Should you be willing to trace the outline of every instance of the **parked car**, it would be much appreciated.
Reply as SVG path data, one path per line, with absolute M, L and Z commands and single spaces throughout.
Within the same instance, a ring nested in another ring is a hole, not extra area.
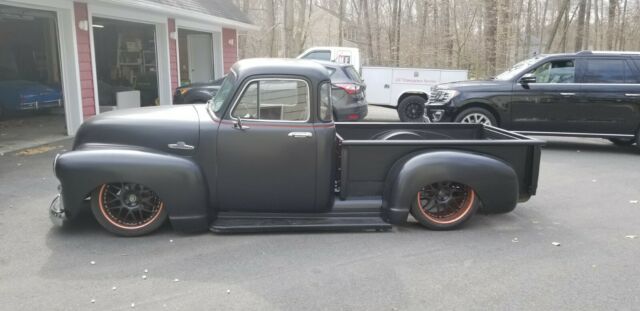
M 628 52 L 601 52 L 583 51 L 577 53 L 546 55 L 541 55 L 516 64 L 510 69 L 490 80 L 484 81 L 471 81 L 441 84 L 433 88 L 431 97 L 427 103 L 425 116 L 433 122 L 447 122 L 478 123 L 496 126 L 526 134 L 537 135 L 551 135 L 606 138 L 618 145 L 630 145 L 640 141 L 640 53 Z
M 313 47 L 306 50 L 297 57 L 299 59 L 306 59 L 313 60 L 326 61 L 338 63 L 343 64 L 350 64 L 359 72 L 361 68 L 359 48 L 343 47 Z
M 440 83 L 468 80 L 468 70 L 455 70 L 412 68 L 378 67 L 369 67 L 367 66 L 362 68 L 362 77 L 369 87 L 367 94 L 367 102 L 371 105 L 381 106 L 396 109 L 400 120 L 404 122 L 424 122 L 425 103 L 428 99 L 429 93 L 432 87 Z
M 365 96 L 366 85 L 360 77 L 358 73 L 352 65 L 325 61 L 316 61 L 325 67 L 329 72 L 332 85 L 331 93 L 332 99 L 334 121 L 358 121 L 364 119 L 368 112 L 367 102 Z
M 208 82 L 194 83 L 181 86 L 177 88 L 174 94 L 173 99 L 173 104 L 184 104 L 205 103 L 214 97 L 219 89 L 224 79 L 224 77 Z
M 40 83 L 36 82 L 21 80 L 10 80 L 6 81 L 0 81 L 0 118 L 9 113 L 20 111 L 45 111 L 57 107 L 63 107 L 63 101 L 62 93 L 58 90 Z
M 331 80 L 326 68 L 315 62 L 294 60 L 256 60 L 238 61 L 224 81 L 214 100 L 207 105 L 163 106 L 133 109 L 104 113 L 86 121 L 77 132 L 72 150 L 57 156 L 54 162 L 55 173 L 61 184 L 61 192 L 49 207 L 53 222 L 63 225 L 76 217 L 89 197 L 94 216 L 105 229 L 118 235 L 133 236 L 149 233 L 160 227 L 168 217 L 175 229 L 186 231 L 240 232 L 314 230 L 387 230 L 393 224 L 405 224 L 410 213 L 425 227 L 438 230 L 457 228 L 470 219 L 479 208 L 486 212 L 509 212 L 536 193 L 541 141 L 500 129 L 477 124 L 361 123 L 334 123 L 331 116 Z

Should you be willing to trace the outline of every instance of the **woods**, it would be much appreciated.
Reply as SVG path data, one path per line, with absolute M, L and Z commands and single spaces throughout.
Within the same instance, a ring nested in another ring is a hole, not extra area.
M 492 76 L 518 61 L 536 54 L 580 51 L 585 49 L 598 50 L 640 50 L 640 0 L 233 0 L 261 30 L 239 34 L 240 57 L 294 57 L 308 47 L 325 45 L 352 46 L 360 48 L 364 64 L 369 65 L 467 69 L 473 77 Z

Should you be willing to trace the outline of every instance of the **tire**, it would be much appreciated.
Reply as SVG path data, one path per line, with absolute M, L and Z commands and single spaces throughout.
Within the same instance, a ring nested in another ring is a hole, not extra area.
M 455 117 L 454 122 L 461 123 L 471 123 L 488 125 L 495 126 L 499 126 L 495 116 L 489 111 L 483 108 L 475 107 L 469 108 L 464 110 Z
M 405 98 L 399 103 L 397 109 L 399 117 L 402 122 L 424 122 L 424 114 L 425 108 L 424 106 L 427 101 L 423 96 L 412 95 Z
M 411 209 L 411 213 L 416 220 L 423 226 L 432 230 L 452 230 L 460 227 L 468 221 L 477 212 L 479 205 L 479 201 L 475 192 L 471 187 L 458 183 L 445 181 L 426 185 L 419 190 L 413 203 Z
M 630 146 L 637 142 L 635 138 L 609 138 L 608 140 L 614 144 L 618 146 Z
M 142 185 L 130 183 L 112 183 L 108 184 L 104 184 L 95 189 L 91 196 L 91 207 L 93 214 L 100 225 L 110 232 L 120 236 L 130 237 L 146 235 L 158 229 L 166 220 L 168 215 L 166 207 L 154 191 Z

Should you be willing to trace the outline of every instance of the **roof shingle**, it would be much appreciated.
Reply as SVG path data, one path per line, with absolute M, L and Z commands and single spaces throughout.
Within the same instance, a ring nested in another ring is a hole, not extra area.
M 231 0 L 145 0 L 147 1 L 155 3 L 184 9 L 196 12 L 215 16 L 228 19 L 247 24 L 252 24 L 245 14 L 236 6 L 235 6 Z

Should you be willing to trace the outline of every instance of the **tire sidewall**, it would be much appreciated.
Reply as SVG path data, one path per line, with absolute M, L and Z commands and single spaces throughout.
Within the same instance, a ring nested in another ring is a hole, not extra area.
M 141 228 L 135 229 L 125 229 L 114 226 L 101 211 L 99 206 L 100 194 L 100 190 L 103 186 L 103 184 L 94 190 L 91 195 L 91 209 L 94 216 L 97 221 L 103 228 L 112 233 L 119 236 L 129 237 L 142 236 L 152 233 L 163 225 L 168 217 L 168 214 L 166 206 L 160 211 L 160 215 L 152 222 Z
M 398 113 L 399 117 L 402 122 L 422 122 L 424 119 L 424 109 L 425 109 L 424 105 L 427 101 L 425 98 L 417 95 L 413 95 L 405 98 L 399 103 L 398 108 Z M 405 111 L 408 105 L 418 103 L 422 102 L 421 109 L 420 117 L 416 118 L 417 119 L 412 119 L 405 115 Z
M 468 108 L 459 113 L 454 120 L 454 122 L 459 123 L 461 123 L 464 118 L 468 115 L 474 113 L 482 114 L 490 120 L 492 124 L 492 126 L 498 126 L 497 120 L 495 116 L 489 111 L 483 108 L 475 107 L 471 107 L 473 108 Z

